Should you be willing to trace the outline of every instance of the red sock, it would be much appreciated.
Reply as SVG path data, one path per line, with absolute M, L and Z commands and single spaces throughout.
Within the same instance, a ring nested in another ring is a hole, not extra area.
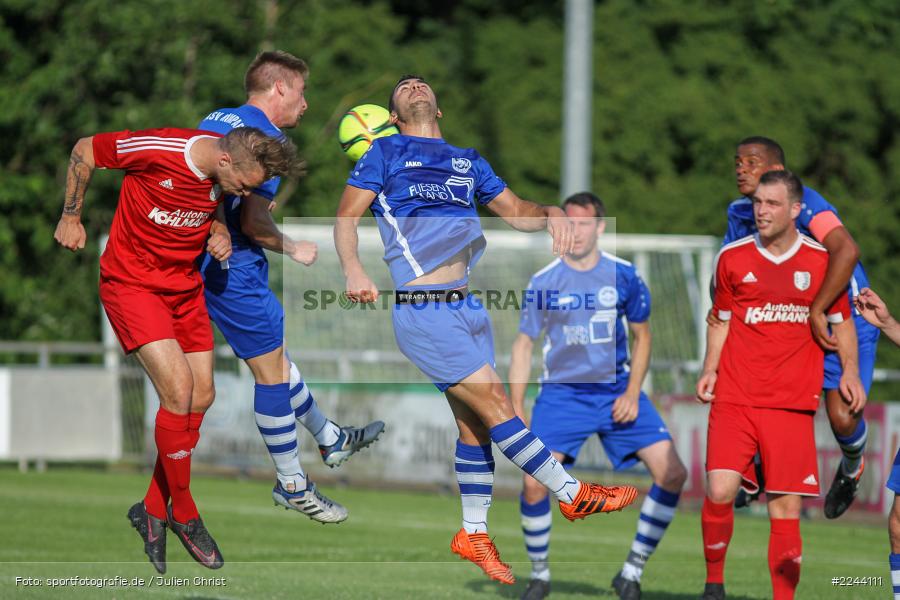
M 156 417 L 155 438 L 158 451 L 158 457 L 163 467 L 171 496 L 173 516 L 180 523 L 185 523 L 199 516 L 193 499 L 190 492 L 191 438 L 188 428 L 189 418 L 188 414 L 178 415 L 160 407 Z
M 773 589 L 773 599 L 778 600 L 790 600 L 794 598 L 795 589 L 799 583 L 802 553 L 802 543 L 799 524 L 799 519 L 771 519 L 771 524 L 768 553 L 768 559 Z
M 726 553 L 733 532 L 734 518 L 733 506 L 731 502 L 719 504 L 712 502 L 709 498 L 705 498 L 701 515 L 702 531 L 707 572 L 706 583 L 724 583 L 724 570 Z
M 196 448 L 200 435 L 199 431 L 204 417 L 205 413 L 193 413 L 189 413 L 189 420 L 188 429 L 191 436 L 191 449 Z
M 170 492 L 161 460 L 157 456 L 154 472 L 147 492 L 144 499 L 144 503 L 148 513 L 163 520 L 167 518 L 166 511 L 170 498 Z M 191 437 L 191 449 L 196 448 L 199 438 L 199 430 L 205 413 L 190 413 L 188 426 Z
M 169 489 L 162 463 L 158 455 L 156 462 L 155 467 L 148 490 L 144 498 L 144 504 L 148 513 L 155 517 L 163 520 L 167 519 L 166 510 L 170 497 Z

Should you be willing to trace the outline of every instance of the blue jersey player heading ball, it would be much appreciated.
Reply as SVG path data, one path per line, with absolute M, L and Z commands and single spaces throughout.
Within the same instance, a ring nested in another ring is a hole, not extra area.
M 651 357 L 650 294 L 632 263 L 598 250 L 598 239 L 605 227 L 605 209 L 598 196 L 584 191 L 567 198 L 562 206 L 576 228 L 573 251 L 546 266 L 532 276 L 522 308 L 520 331 L 513 344 L 509 378 L 512 401 L 517 413 L 525 419 L 524 404 L 534 342 L 544 331 L 543 373 L 531 420 L 532 431 L 543 440 L 556 459 L 566 463 L 574 462 L 583 443 L 590 435 L 598 435 L 615 470 L 643 461 L 653 477 L 653 484 L 641 508 L 638 529 L 625 564 L 611 584 L 620 598 L 640 598 L 640 581 L 646 561 L 655 550 L 674 514 L 687 472 L 677 454 L 668 429 L 649 399 L 641 390 Z M 547 596 L 550 587 L 549 552 L 551 513 L 546 488 L 526 475 L 520 508 L 527 552 L 532 562 L 531 580 L 523 598 L 534 600 Z M 553 295 L 559 299 L 554 303 L 542 302 Z M 631 353 L 628 347 L 629 332 L 632 339 Z
M 570 520 L 623 508 L 634 500 L 638 491 L 630 486 L 605 487 L 581 482 L 572 477 L 516 415 L 494 366 L 492 327 L 487 312 L 475 296 L 467 296 L 468 275 L 486 246 L 476 206 L 481 204 L 520 231 L 549 230 L 556 254 L 571 251 L 574 229 L 561 209 L 531 203 L 514 194 L 475 150 L 453 146 L 442 139 L 438 121 L 442 117 L 433 88 L 419 76 L 403 76 L 392 92 L 389 105 L 392 120 L 401 134 L 377 139 L 355 165 L 340 201 L 334 235 L 346 280 L 346 295 L 353 301 L 374 302 L 379 292 L 359 261 L 357 228 L 360 218 L 371 209 L 385 245 L 385 255 L 397 292 L 392 315 L 396 339 L 402 352 L 446 395 L 460 431 L 454 461 L 462 500 L 463 526 L 450 543 L 452 552 L 475 563 L 491 578 L 506 584 L 515 582 L 510 567 L 503 563 L 487 532 L 487 513 L 491 503 L 494 464 L 491 441 L 515 464 L 548 488 L 560 502 L 560 510 Z
M 840 220 L 836 209 L 814 190 L 804 186 L 801 208 L 796 224 L 799 231 L 821 243 L 830 252 L 826 277 L 810 309 L 810 321 L 814 337 L 826 349 L 824 390 L 826 409 L 833 433 L 841 449 L 843 456 L 825 500 L 824 513 L 827 518 L 837 518 L 847 510 L 855 498 L 865 466 L 863 455 L 867 438 L 867 427 L 861 411 L 850 411 L 850 401 L 841 396 L 839 385 L 842 370 L 833 336 L 829 333 L 824 312 L 841 293 L 849 294 L 851 306 L 860 290 L 868 286 L 867 276 L 859 260 L 859 251 L 855 242 Z M 736 182 L 742 196 L 728 206 L 728 223 L 724 245 L 756 232 L 750 196 L 759 184 L 760 177 L 769 170 L 785 170 L 785 155 L 781 146 L 774 140 L 759 135 L 743 139 L 738 145 L 734 159 Z M 879 330 L 854 311 L 858 345 L 859 374 L 868 396 L 872 381 Z
M 227 196 L 222 203 L 232 243 L 232 254 L 226 264 L 205 255 L 201 269 L 205 284 L 205 298 L 210 316 L 238 357 L 246 362 L 255 379 L 254 408 L 256 423 L 276 468 L 277 481 L 272 493 L 276 505 L 297 511 L 316 521 L 327 523 L 343 521 L 348 516 L 345 508 L 323 496 L 306 476 L 299 459 L 296 422 L 300 422 L 316 439 L 326 465 L 336 466 L 358 450 L 373 442 L 385 426 L 378 420 L 363 428 L 339 427 L 320 412 L 296 365 L 287 356 L 284 339 L 284 309 L 268 284 L 268 264 L 264 249 L 284 254 L 300 264 L 309 265 L 316 260 L 317 250 L 314 243 L 294 240 L 280 231 L 270 215 L 281 178 L 268 180 L 246 197 Z M 236 108 L 223 108 L 212 112 L 199 124 L 199 129 L 225 134 L 234 128 L 257 127 L 271 137 L 283 138 L 282 128 L 295 128 L 308 106 L 305 96 L 308 68 L 305 61 L 283 51 L 261 52 L 250 65 L 245 76 L 246 104 Z

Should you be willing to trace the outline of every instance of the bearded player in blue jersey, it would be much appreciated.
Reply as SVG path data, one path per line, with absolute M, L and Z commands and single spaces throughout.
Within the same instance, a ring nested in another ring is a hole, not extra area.
M 284 310 L 268 283 L 269 266 L 264 250 L 281 253 L 304 265 L 312 265 L 318 250 L 313 242 L 293 240 L 280 231 L 270 215 L 281 178 L 272 178 L 246 197 L 227 196 L 222 203 L 234 251 L 228 261 L 221 264 L 206 254 L 201 270 L 205 284 L 205 298 L 210 316 L 238 357 L 246 362 L 255 379 L 254 408 L 256 423 L 276 468 L 277 478 L 272 497 L 276 504 L 299 512 L 321 523 L 341 522 L 348 517 L 346 508 L 322 495 L 307 477 L 300 463 L 296 423 L 300 423 L 316 438 L 323 461 L 330 467 L 337 466 L 358 450 L 373 443 L 385 426 L 377 420 L 363 428 L 337 426 L 320 412 L 296 365 L 287 356 L 284 339 Z M 307 107 L 305 92 L 309 69 L 303 60 L 281 51 L 261 52 L 250 65 L 245 76 L 247 103 L 237 108 L 224 108 L 211 112 L 197 128 L 224 134 L 236 127 L 256 127 L 272 137 L 284 137 L 281 128 L 295 127 Z
M 515 581 L 509 566 L 503 563 L 487 531 L 487 513 L 491 503 L 494 465 L 491 441 L 515 464 L 548 488 L 558 500 L 561 512 L 570 520 L 623 508 L 635 499 L 637 490 L 630 486 L 605 487 L 581 482 L 571 476 L 516 415 L 495 368 L 492 332 L 487 311 L 474 295 L 468 295 L 468 274 L 486 247 L 476 206 L 481 204 L 519 231 L 549 230 L 557 255 L 571 251 L 574 229 L 561 209 L 525 201 L 514 194 L 475 150 L 452 146 L 443 140 L 438 122 L 442 115 L 433 89 L 422 78 L 412 75 L 402 77 L 391 94 L 389 109 L 400 134 L 375 140 L 353 169 L 340 201 L 335 228 L 335 243 L 347 281 L 345 294 L 355 302 L 374 302 L 380 293 L 363 268 L 358 255 L 358 221 L 369 209 L 374 214 L 385 248 L 385 258 L 397 291 L 392 315 L 396 339 L 401 351 L 446 395 L 459 429 L 455 458 L 462 503 L 463 525 L 451 542 L 451 551 L 475 563 L 491 578 L 509 585 Z
M 869 283 L 859 257 L 857 245 L 839 219 L 837 210 L 812 188 L 804 187 L 801 212 L 795 223 L 800 232 L 815 239 L 829 250 L 829 262 L 826 278 L 811 308 L 810 321 L 814 337 L 826 349 L 824 386 L 827 412 L 833 433 L 841 449 L 843 456 L 825 500 L 824 513 L 827 518 L 837 518 L 847 510 L 856 496 L 865 464 L 863 455 L 867 438 L 867 427 L 862 412 L 850 412 L 848 402 L 840 395 L 839 384 L 842 369 L 836 351 L 836 342 L 828 330 L 824 310 L 842 293 L 849 294 L 852 306 L 861 289 L 868 287 Z M 743 196 L 728 206 L 728 225 L 723 245 L 757 232 L 750 197 L 757 186 L 760 178 L 767 171 L 785 169 L 785 156 L 780 144 L 768 138 L 757 136 L 744 139 L 738 144 L 735 156 L 735 171 L 738 189 Z M 868 395 L 872 383 L 879 329 L 866 321 L 857 309 L 853 311 L 857 334 L 860 378 Z
M 531 278 L 522 305 L 520 332 L 513 344 L 509 376 L 512 401 L 517 413 L 525 419 L 524 404 L 534 342 L 544 330 L 543 370 L 531 420 L 532 431 L 543 440 L 556 459 L 566 464 L 573 463 L 588 436 L 598 435 L 615 470 L 627 468 L 642 460 L 650 472 L 654 482 L 641 508 L 637 530 L 628 558 L 611 584 L 620 598 L 635 600 L 641 597 L 640 582 L 644 567 L 673 518 L 687 472 L 677 453 L 667 428 L 649 399 L 641 390 L 651 357 L 650 293 L 632 263 L 597 249 L 598 238 L 605 229 L 605 207 L 596 195 L 583 191 L 564 200 L 563 208 L 575 226 L 575 245 L 570 253 L 550 263 Z M 531 579 L 522 600 L 539 600 L 550 592 L 549 545 L 552 519 L 546 488 L 526 475 L 520 506 L 527 553 L 532 562 Z M 628 346 L 629 333 L 632 340 L 631 352 Z

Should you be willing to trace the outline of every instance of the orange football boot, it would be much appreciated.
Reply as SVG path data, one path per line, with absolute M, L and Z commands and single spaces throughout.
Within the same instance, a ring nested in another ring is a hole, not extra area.
M 451 550 L 461 558 L 471 561 L 484 571 L 488 577 L 501 583 L 511 585 L 516 582 L 509 565 L 504 563 L 500 560 L 499 553 L 491 538 L 485 533 L 468 534 L 463 528 L 454 536 L 450 546 Z
M 584 518 L 592 514 L 612 512 L 621 510 L 630 504 L 637 498 L 638 492 L 635 487 L 626 485 L 622 486 L 604 486 L 597 484 L 582 482 L 578 493 L 571 504 L 560 502 L 559 507 L 564 517 L 571 521 Z

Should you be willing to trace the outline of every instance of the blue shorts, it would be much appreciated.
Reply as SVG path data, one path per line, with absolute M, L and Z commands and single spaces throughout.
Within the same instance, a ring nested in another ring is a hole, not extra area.
M 531 430 L 548 449 L 565 454 L 564 464 L 573 464 L 582 446 L 590 435 L 598 435 L 606 453 L 615 470 L 624 469 L 638 463 L 637 452 L 657 442 L 672 439 L 664 422 L 653 404 L 644 393 L 640 394 L 638 416 L 635 421 L 625 424 L 615 423 L 612 419 L 612 406 L 618 394 L 602 394 L 560 385 L 546 384 L 542 388 L 535 402 L 531 423 Z
M 893 463 L 886 485 L 887 488 L 893 491 L 897 494 L 900 494 L 900 450 L 896 453 Z
M 284 341 L 284 309 L 269 287 L 268 272 L 268 263 L 263 257 L 247 264 L 235 265 L 224 271 L 217 261 L 207 259 L 201 268 L 205 284 L 205 297 L 209 315 L 237 356 L 244 360 L 265 354 L 282 346 Z
M 860 379 L 868 395 L 872 382 L 876 356 L 877 343 L 880 335 L 880 330 L 866 321 L 861 316 L 854 316 L 854 322 L 857 330 L 859 371 Z M 823 390 L 838 389 L 842 373 L 839 358 L 836 352 L 828 352 L 825 357 L 824 368 L 824 377 Z
M 431 302 L 419 304 L 395 304 L 392 314 L 396 341 L 402 353 L 424 373 L 442 393 L 486 365 L 495 366 L 493 336 L 489 315 L 481 302 L 476 296 L 471 295 L 460 301 L 450 302 Z

